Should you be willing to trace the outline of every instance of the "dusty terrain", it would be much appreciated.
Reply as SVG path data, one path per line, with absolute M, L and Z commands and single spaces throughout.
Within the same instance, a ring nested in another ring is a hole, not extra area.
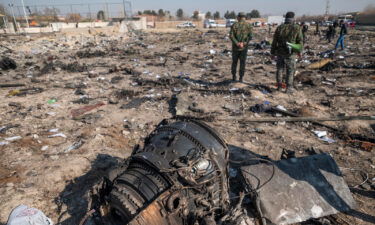
M 309 70 L 304 67 L 323 58 L 318 54 L 332 49 L 334 44 L 329 44 L 310 33 L 306 52 L 298 65 L 298 73 L 296 79 L 297 92 L 291 95 L 275 90 L 275 64 L 269 56 L 269 45 L 262 49 L 255 45 L 265 39 L 272 40 L 265 30 L 255 29 L 256 36 L 250 49 L 244 84 L 230 82 L 231 44 L 227 36 L 228 30 L 215 31 L 199 30 L 160 32 L 138 32 L 125 35 L 108 36 L 104 34 L 82 36 L 63 34 L 40 36 L 22 36 L 0 37 L 1 55 L 14 59 L 19 64 L 17 68 L 0 72 L 0 84 L 19 83 L 26 86 L 18 87 L 0 88 L 0 222 L 5 224 L 10 210 L 20 204 L 24 204 L 41 209 L 57 224 L 77 224 L 87 207 L 85 193 L 96 179 L 121 159 L 130 155 L 134 145 L 141 142 L 162 119 L 176 115 L 194 116 L 202 119 L 219 131 L 228 143 L 276 160 L 280 159 L 284 149 L 299 157 L 322 152 L 330 153 L 339 165 L 358 205 L 357 210 L 349 215 L 340 214 L 327 218 L 331 224 L 375 224 L 375 159 L 374 153 L 375 124 L 368 121 L 326 122 L 346 135 L 342 135 L 328 128 L 305 122 L 291 123 L 245 123 L 245 119 L 278 116 L 274 113 L 258 112 L 251 107 L 257 104 L 281 105 L 290 111 L 305 116 L 325 117 L 343 115 L 375 115 L 375 33 L 351 30 L 347 42 L 347 52 L 336 52 L 332 66 L 323 70 Z M 321 140 L 314 134 L 315 130 L 328 132 L 328 137 L 336 141 L 332 144 Z M 76 110 L 87 106 L 93 106 L 85 111 Z M 308 224 L 323 224 L 324 221 L 315 221 Z M 357 135 L 358 139 L 349 138 L 349 135 Z M 363 184 L 367 174 L 369 179 Z

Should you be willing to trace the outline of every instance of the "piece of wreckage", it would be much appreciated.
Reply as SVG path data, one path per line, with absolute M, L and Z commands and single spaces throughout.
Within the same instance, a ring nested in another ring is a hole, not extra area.
M 333 158 L 326 154 L 315 155 L 302 158 L 294 158 L 275 162 L 259 157 L 247 150 L 230 146 L 211 128 L 204 123 L 188 119 L 181 120 L 163 120 L 145 140 L 143 149 L 136 145 L 131 156 L 120 166 L 114 169 L 96 185 L 92 188 L 88 213 L 79 224 L 142 225 L 169 225 L 176 224 L 193 225 L 236 224 L 240 225 L 261 224 L 292 224 L 351 210 L 356 204 Z

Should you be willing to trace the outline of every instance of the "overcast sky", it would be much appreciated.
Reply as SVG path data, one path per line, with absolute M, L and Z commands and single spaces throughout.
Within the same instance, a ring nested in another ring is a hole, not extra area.
M 203 12 L 210 11 L 214 11 L 218 10 L 222 13 L 227 10 L 243 11 L 248 12 L 254 9 L 258 9 L 263 14 L 280 15 L 285 14 L 286 11 L 295 11 L 297 15 L 301 15 L 306 14 L 310 15 L 319 14 L 324 14 L 326 6 L 326 0 L 245 0 L 178 0 L 133 0 L 132 3 L 133 12 L 148 9 L 154 10 L 163 9 L 171 11 L 174 15 L 177 8 L 181 8 L 188 13 L 192 13 L 195 9 Z M 361 11 L 370 4 L 375 5 L 375 0 L 330 0 L 331 2 L 330 12 L 335 13 Z M 94 3 L 105 2 L 122 2 L 122 0 L 24 0 L 25 5 L 60 4 Z M 16 5 L 21 5 L 21 0 L 0 0 L 0 3 L 7 5 L 12 2 Z

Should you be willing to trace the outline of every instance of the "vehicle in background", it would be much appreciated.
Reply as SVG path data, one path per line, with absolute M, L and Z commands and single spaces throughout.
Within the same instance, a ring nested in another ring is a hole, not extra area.
M 261 27 L 262 23 L 259 21 L 255 22 L 253 24 L 254 27 Z
M 325 21 L 321 24 L 324 26 L 328 26 L 333 25 L 333 22 L 331 21 Z
M 181 24 L 179 24 L 178 23 L 177 28 L 196 28 L 196 25 L 191 22 L 188 21 Z
M 352 21 L 354 19 L 353 15 L 349 15 L 351 14 L 347 15 L 341 15 L 337 18 L 340 20 L 344 21 L 346 23 Z
M 206 19 L 204 22 L 204 28 L 214 28 L 218 27 L 218 25 L 215 20 L 210 19 Z
M 237 21 L 234 19 L 227 19 L 226 22 L 226 27 L 230 27 Z
M 226 26 L 226 24 L 216 24 L 217 26 L 217 28 L 225 28 Z

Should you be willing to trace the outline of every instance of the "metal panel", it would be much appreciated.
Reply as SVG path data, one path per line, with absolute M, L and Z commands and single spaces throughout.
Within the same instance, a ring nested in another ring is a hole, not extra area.
M 275 162 L 275 168 L 269 163 L 263 163 L 251 166 L 241 167 L 242 173 L 246 180 L 247 184 L 254 188 L 261 187 L 258 191 L 259 198 L 263 215 L 270 221 L 275 224 L 288 224 L 300 222 L 313 218 L 317 218 L 341 212 L 345 212 L 355 207 L 355 202 L 346 183 L 343 178 L 339 169 L 332 157 L 326 154 L 321 154 L 300 158 L 294 158 Z M 267 182 L 272 177 L 268 184 Z

